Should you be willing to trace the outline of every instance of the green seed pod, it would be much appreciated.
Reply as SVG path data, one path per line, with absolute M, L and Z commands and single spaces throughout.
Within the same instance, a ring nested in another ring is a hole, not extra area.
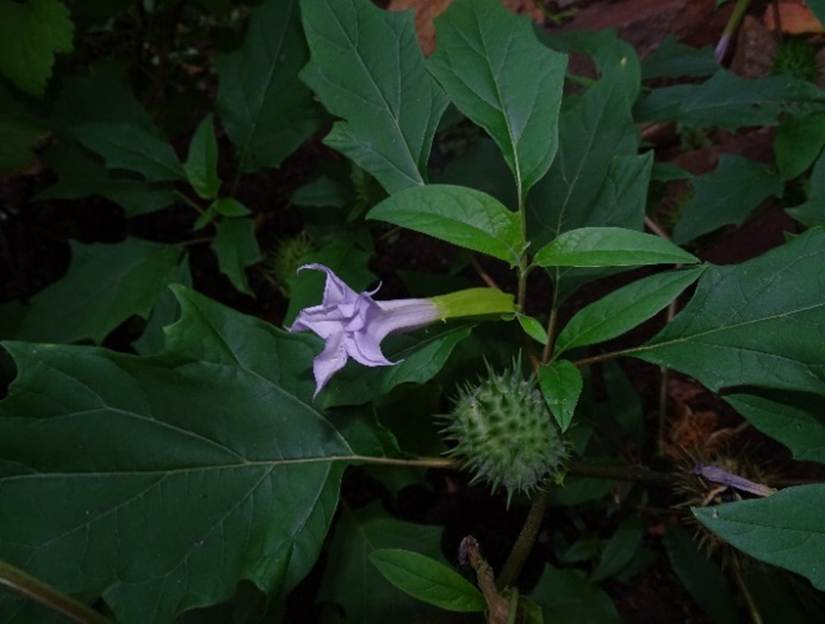
M 281 290 L 285 296 L 290 297 L 289 283 L 295 277 L 297 269 L 304 261 L 305 256 L 316 249 L 306 232 L 302 232 L 294 236 L 282 239 L 270 253 L 264 265 L 267 277 Z
M 457 444 L 447 453 L 462 461 L 465 468 L 475 473 L 472 483 L 483 480 L 490 482 L 494 491 L 503 485 L 508 493 L 508 502 L 516 491 L 530 493 L 546 476 L 561 481 L 569 449 L 548 411 L 534 380 L 525 380 L 518 363 L 514 363 L 512 368 L 497 375 L 488 365 L 487 376 L 476 385 L 468 385 L 460 393 L 452 413 L 441 418 L 447 423 L 441 433 Z

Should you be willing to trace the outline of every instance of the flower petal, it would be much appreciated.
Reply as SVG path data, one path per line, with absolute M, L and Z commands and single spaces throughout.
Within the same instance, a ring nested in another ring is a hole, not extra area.
M 359 295 L 337 276 L 331 268 L 319 263 L 313 263 L 300 266 L 298 272 L 307 269 L 320 271 L 326 273 L 326 279 L 323 297 L 323 305 L 327 306 L 331 305 L 352 304 L 356 301 Z
M 384 355 L 380 347 L 380 343 L 375 341 L 367 333 L 357 333 L 347 334 L 345 338 L 346 353 L 360 364 L 370 367 L 387 366 L 397 364 L 388 360 Z
M 316 389 L 314 393 L 313 398 L 322 390 L 332 376 L 338 371 L 345 366 L 347 359 L 347 352 L 344 343 L 344 335 L 340 333 L 334 335 L 326 342 L 326 346 L 320 354 L 313 359 L 313 371 L 316 383 Z

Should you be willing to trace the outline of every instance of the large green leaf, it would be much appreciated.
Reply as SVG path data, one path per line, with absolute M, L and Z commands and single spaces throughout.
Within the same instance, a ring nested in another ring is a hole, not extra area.
M 427 185 L 412 187 L 389 197 L 372 209 L 366 216 L 370 219 L 377 219 L 427 234 L 460 246 L 493 256 L 507 262 L 512 266 L 518 264 L 523 246 L 519 214 L 508 209 L 491 196 L 469 188 L 446 185 Z
M 783 188 L 782 180 L 771 167 L 739 156 L 729 155 L 721 155 L 717 168 L 713 172 L 693 178 L 694 194 L 688 204 L 681 210 L 678 221 L 673 231 L 673 240 L 680 244 L 687 243 L 699 236 L 711 232 L 724 225 L 730 224 L 741 225 L 754 209 L 771 195 L 781 195 Z
M 55 53 L 69 53 L 73 48 L 72 40 L 74 28 L 68 10 L 64 4 L 58 0 L 27 0 L 23 3 L 10 0 L 0 0 L 0 72 L 8 78 L 20 89 L 32 95 L 42 96 L 52 71 Z
M 101 155 L 110 169 L 133 171 L 140 174 L 150 182 L 157 182 L 185 180 L 186 176 L 176 153 L 169 143 L 158 137 L 149 130 L 130 122 L 122 123 L 93 122 L 84 124 L 75 130 L 76 136 L 83 145 Z
M 634 282 L 616 290 L 578 311 L 558 335 L 555 346 L 555 355 L 560 355 L 566 351 L 578 347 L 599 343 L 619 336 L 652 317 L 664 308 L 701 275 L 706 267 L 696 267 L 691 269 L 657 274 Z
M 653 52 L 646 56 L 642 63 L 642 77 L 646 79 L 663 78 L 702 77 L 712 75 L 718 70 L 719 66 L 714 57 L 714 52 L 711 47 L 695 48 L 677 41 L 672 35 L 668 35 Z
M 227 134 L 238 149 L 240 165 L 243 171 L 252 172 L 264 167 L 276 167 L 320 127 L 320 112 L 314 104 L 309 90 L 297 77 L 308 58 L 307 46 L 301 29 L 298 0 L 266 0 L 251 12 L 245 41 L 239 50 L 218 57 L 217 66 L 219 81 L 217 105 L 220 117 Z
M 19 371 L 0 412 L 0 556 L 60 589 L 89 601 L 101 596 L 123 624 L 170 624 L 180 612 L 231 598 L 239 581 L 246 578 L 277 600 L 310 570 L 319 552 L 336 507 L 342 466 L 352 451 L 343 438 L 310 402 L 314 384 L 310 368 L 315 341 L 282 332 L 259 320 L 236 313 L 184 288 L 176 289 L 183 318 L 168 330 L 166 352 L 153 357 L 136 357 L 95 348 L 6 343 Z
M 415 31 L 412 13 L 398 13 L 379 10 L 370 0 L 303 0 L 301 4 L 304 26 L 312 57 L 301 76 L 331 113 L 344 119 L 336 123 L 324 142 L 344 154 L 377 179 L 388 192 L 393 193 L 408 187 L 422 184 L 435 130 L 447 104 L 445 95 L 426 71 Z
M 668 326 L 646 344 L 627 353 L 645 360 L 679 370 L 696 378 L 712 390 L 739 385 L 755 385 L 825 394 L 825 352 L 822 348 L 823 313 L 825 309 L 825 277 L 821 269 L 825 253 L 825 229 L 814 228 L 757 258 L 732 266 L 711 267 L 703 274 L 692 300 Z
M 683 84 L 657 89 L 641 100 L 635 109 L 639 121 L 677 121 L 689 126 L 700 127 L 718 126 L 732 129 L 747 126 L 776 125 L 782 111 L 794 105 L 807 104 L 821 107 L 825 99 L 825 94 L 814 85 L 788 76 L 773 76 L 757 79 L 742 78 L 726 70 L 720 70 L 706 82 L 699 84 Z
M 480 591 L 456 571 L 437 560 L 410 550 L 392 548 L 375 550 L 369 556 L 370 561 L 388 581 L 401 590 L 422 601 L 449 611 L 462 612 L 475 612 L 484 611 L 486 607 L 485 601 Z
M 825 558 L 825 516 L 822 512 L 825 501 L 825 484 L 816 484 L 786 488 L 772 496 L 717 506 L 691 509 L 695 516 L 705 527 L 735 547 L 755 558 L 800 574 L 809 579 L 818 590 L 825 590 L 825 567 L 822 562 Z
M 523 197 L 548 170 L 558 148 L 558 118 L 567 60 L 565 56 L 549 49 L 536 39 L 532 22 L 526 16 L 517 16 L 504 8 L 498 0 L 456 0 L 436 21 L 438 45 L 428 64 L 429 69 L 439 81 L 452 101 L 466 116 L 486 130 L 498 145 L 515 179 L 517 188 Z
M 455 348 L 460 342 L 469 337 L 472 327 L 467 325 L 455 326 L 445 326 L 441 324 L 423 331 L 420 337 L 396 336 L 387 338 L 382 349 L 387 358 L 397 364 L 393 366 L 369 368 L 354 364 L 347 367 L 333 378 L 323 396 L 324 406 L 355 405 L 366 403 L 386 395 L 395 387 L 405 383 L 423 384 L 431 379 L 440 371 Z
M 696 257 L 661 237 L 632 230 L 612 227 L 586 227 L 565 232 L 540 249 L 533 259 L 535 265 L 545 267 L 609 267 L 636 266 L 652 264 L 669 264 L 694 263 L 700 261 Z
M 784 392 L 760 396 L 749 394 L 731 394 L 724 397 L 735 409 L 759 430 L 782 443 L 790 449 L 797 460 L 825 463 L 825 399 L 817 395 L 795 394 Z
M 469 187 L 486 193 L 494 197 L 506 206 L 517 206 L 517 199 L 512 176 L 498 148 L 494 142 L 486 137 L 481 137 L 463 153 L 448 163 L 441 172 L 431 174 L 434 183 Z
M 617 68 L 589 88 L 575 106 L 562 112 L 559 124 L 560 140 L 557 156 L 547 175 L 537 184 L 529 199 L 528 235 L 535 248 L 548 242 L 564 231 L 585 226 L 611 226 L 633 227 L 627 220 L 630 212 L 630 220 L 640 228 L 643 215 L 635 216 L 639 205 L 632 202 L 616 204 L 601 201 L 602 208 L 591 213 L 602 191 L 608 177 L 614 158 L 635 155 L 638 139 L 638 133 L 633 123 L 625 87 L 626 69 Z
M 97 195 L 105 198 L 123 208 L 125 215 L 131 217 L 147 214 L 161 210 L 175 203 L 177 199 L 173 191 L 166 188 L 153 188 L 142 180 L 124 177 L 117 177 L 111 172 L 107 171 L 104 165 L 83 149 L 70 143 L 61 142 L 50 146 L 42 155 L 42 159 L 57 175 L 57 182 L 36 195 L 36 200 L 57 199 L 80 199 Z
M 146 318 L 163 291 L 179 272 L 179 265 L 185 253 L 181 247 L 154 243 L 138 239 L 131 238 L 117 244 L 72 244 L 72 261 L 67 275 L 34 296 L 28 306 L 10 308 L 8 304 L 0 308 L 1 316 L 22 313 L 9 337 L 19 340 L 42 342 L 71 342 L 88 339 L 99 343 L 114 329 L 129 317 L 136 315 Z
M 342 510 L 330 548 L 330 553 L 319 596 L 323 600 L 332 600 L 343 606 L 348 621 L 352 623 L 364 623 L 385 621 L 410 622 L 427 615 L 427 607 L 400 590 L 385 579 L 369 561 L 369 556 L 378 549 L 399 548 L 415 551 L 446 563 L 440 551 L 441 531 L 439 527 L 414 524 L 398 520 L 389 515 L 376 503 L 366 508 L 355 511 Z
M 246 273 L 246 269 L 260 261 L 262 257 L 255 233 L 255 223 L 253 218 L 228 218 L 218 221 L 216 228 L 216 235 L 212 242 L 211 246 L 217 257 L 220 271 L 228 277 L 236 289 L 247 294 L 253 294 Z
M 539 582 L 530 594 L 530 598 L 541 605 L 545 620 L 548 624 L 618 624 L 621 620 L 609 596 L 597 586 L 588 580 L 584 573 L 575 569 L 558 569 L 548 564 Z

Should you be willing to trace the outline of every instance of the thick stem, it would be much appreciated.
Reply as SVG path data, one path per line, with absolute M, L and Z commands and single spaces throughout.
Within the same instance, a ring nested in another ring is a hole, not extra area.
M 734 579 L 745 601 L 752 624 L 763 624 L 763 620 L 752 595 L 745 581 L 739 561 L 738 557 L 734 555 L 732 567 Z
M 0 561 L 0 586 L 4 587 L 67 617 L 72 621 L 81 624 L 111 624 L 110 620 L 86 605 L 59 591 L 19 569 L 5 562 Z
M 500 594 L 496 586 L 493 569 L 480 553 L 480 548 L 476 539 L 470 535 L 462 540 L 459 550 L 461 558 L 465 558 L 475 571 L 478 586 L 481 591 L 487 605 L 487 624 L 507 624 L 510 618 L 511 606 L 506 598 Z
M 547 333 L 548 338 L 542 354 L 542 363 L 545 364 L 549 362 L 552 356 L 554 348 L 558 322 L 558 272 L 557 278 L 554 284 L 554 289 L 552 302 L 548 320 Z
M 549 490 L 542 487 L 534 498 L 522 529 L 505 563 L 497 582 L 498 588 L 504 588 L 513 585 L 520 574 L 524 564 L 534 545 L 548 504 L 549 496 Z

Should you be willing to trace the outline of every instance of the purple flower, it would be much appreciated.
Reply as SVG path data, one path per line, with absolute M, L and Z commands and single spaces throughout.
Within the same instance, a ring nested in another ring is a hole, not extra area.
M 442 318 L 442 314 L 431 299 L 407 299 L 376 301 L 371 297 L 378 291 L 357 293 L 339 279 L 331 269 L 321 264 L 308 264 L 298 268 L 323 271 L 327 276 L 321 305 L 301 309 L 289 332 L 312 331 L 325 341 L 325 347 L 313 362 L 313 370 L 316 383 L 315 397 L 335 373 L 344 367 L 349 357 L 361 364 L 370 367 L 394 365 L 398 363 L 387 360 L 380 348 L 381 341 L 388 335 L 392 333 L 417 329 Z

